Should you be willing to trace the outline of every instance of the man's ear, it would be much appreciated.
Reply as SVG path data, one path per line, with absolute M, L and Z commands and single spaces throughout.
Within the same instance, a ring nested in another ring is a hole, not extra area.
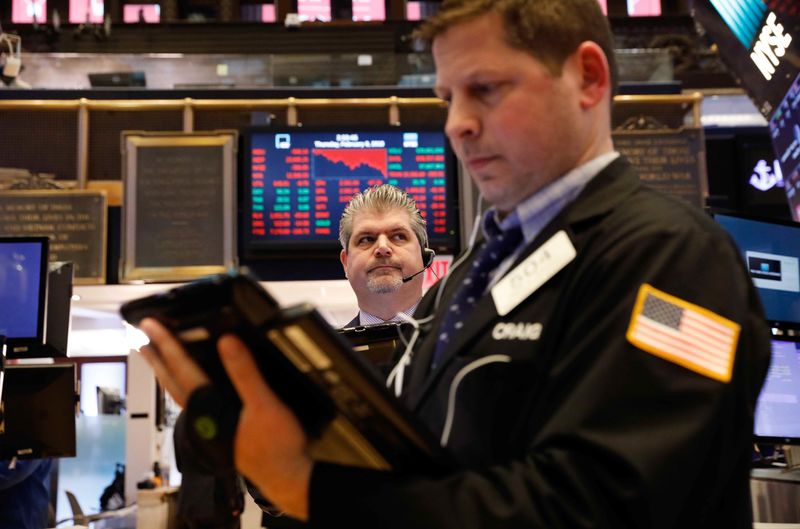
M 343 267 L 345 277 L 347 278 L 347 254 L 346 250 L 342 249 L 340 253 L 340 261 Z
M 606 95 L 610 93 L 611 85 L 610 72 L 607 57 L 599 45 L 591 41 L 587 41 L 580 44 L 573 55 L 580 78 L 580 89 L 581 93 L 580 102 L 581 108 L 585 110 L 593 107 L 601 103 L 605 104 Z

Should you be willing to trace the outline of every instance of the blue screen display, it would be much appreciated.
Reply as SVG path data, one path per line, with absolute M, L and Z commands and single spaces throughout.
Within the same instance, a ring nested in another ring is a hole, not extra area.
M 12 338 L 37 338 L 40 331 L 40 311 L 44 309 L 39 305 L 42 298 L 42 260 L 43 244 L 39 242 L 2 241 L 0 245 L 0 334 Z
M 747 268 L 760 295 L 768 320 L 796 323 L 800 323 L 800 275 L 798 263 L 800 263 L 800 225 L 795 226 L 755 220 L 715 213 L 714 218 L 732 237 L 742 252 Z
M 800 438 L 800 343 L 777 340 L 773 340 L 770 369 L 758 400 L 755 415 L 755 434 L 760 437 L 795 438 Z

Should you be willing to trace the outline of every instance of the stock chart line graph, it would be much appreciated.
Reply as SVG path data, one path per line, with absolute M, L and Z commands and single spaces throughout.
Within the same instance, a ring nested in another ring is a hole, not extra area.
M 311 174 L 312 178 L 328 179 L 335 178 L 388 178 L 388 155 L 386 149 L 312 149 Z

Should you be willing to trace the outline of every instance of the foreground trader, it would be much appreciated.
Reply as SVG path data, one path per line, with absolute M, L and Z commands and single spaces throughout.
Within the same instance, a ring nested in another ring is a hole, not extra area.
M 347 205 L 340 220 L 339 237 L 342 248 L 340 258 L 346 276 L 358 300 L 359 314 L 346 327 L 375 324 L 391 321 L 399 321 L 398 313 L 413 314 L 422 296 L 423 276 L 420 272 L 428 265 L 423 250 L 427 251 L 427 241 L 426 224 L 414 202 L 405 192 L 392 185 L 384 184 L 355 195 Z
M 615 72 L 611 34 L 596 0 L 445 0 L 438 15 L 429 20 L 422 32 L 433 39 L 438 95 L 450 103 L 446 133 L 485 198 L 494 206 L 483 219 L 486 242 L 471 250 L 468 261 L 450 276 L 438 308 L 433 290 L 422 301 L 416 315 L 435 314 L 408 368 L 403 399 L 462 464 L 462 470 L 440 477 L 364 470 L 310 461 L 301 425 L 263 381 L 242 342 L 230 336 L 219 340 L 220 355 L 244 402 L 233 447 L 237 468 L 282 510 L 317 527 L 444 528 L 579 527 L 636 528 L 751 527 L 748 479 L 754 404 L 768 366 L 768 335 L 757 295 L 733 244 L 703 213 L 640 185 L 629 163 L 613 152 L 610 130 L 610 104 Z M 141 325 L 154 345 L 142 350 L 167 388 L 184 401 L 205 380 L 175 340 L 153 321 Z

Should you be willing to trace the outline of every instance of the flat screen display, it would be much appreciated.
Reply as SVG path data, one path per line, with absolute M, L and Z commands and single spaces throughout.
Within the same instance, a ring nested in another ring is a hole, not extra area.
M 440 253 L 456 253 L 458 249 L 458 232 L 457 177 L 454 158 L 443 131 L 405 128 L 363 129 L 255 128 L 244 132 L 243 246 L 247 256 L 277 249 L 305 250 L 333 250 L 339 248 L 338 238 L 339 220 L 345 207 L 354 194 L 371 186 L 390 183 L 406 191 L 415 201 L 427 223 L 430 247 Z
M 742 253 L 749 273 L 760 295 L 767 319 L 774 322 L 800 323 L 800 224 L 787 222 L 758 219 L 729 214 L 714 213 L 714 218 L 732 237 Z
M 16 24 L 35 23 L 47 23 L 47 0 L 12 0 L 12 23 Z
M 785 184 L 781 167 L 774 153 L 768 127 L 711 127 L 705 129 L 706 163 L 710 196 L 709 202 L 719 208 L 748 214 L 756 217 L 773 218 L 788 220 L 792 219 L 785 190 Z
M 755 435 L 763 441 L 772 441 L 786 444 L 800 442 L 800 343 L 781 340 L 772 340 L 771 362 L 768 374 L 757 402 L 755 417 Z
M 627 11 L 629 16 L 661 16 L 661 0 L 627 0 Z
M 385 8 L 385 4 L 384 0 L 352 0 L 352 17 L 354 21 L 382 21 L 386 19 Z
M 123 22 L 128 23 L 160 23 L 160 5 L 156 4 L 125 4 L 123 10 Z
M 712 42 L 717 45 L 719 55 L 733 74 L 741 80 L 741 85 L 765 117 L 770 117 L 797 75 L 797 66 L 800 60 L 800 12 L 797 8 L 797 0 L 692 0 L 692 14 L 705 31 Z
M 102 24 L 104 20 L 104 0 L 70 0 L 69 7 L 69 22 L 73 24 L 81 24 L 85 23 Z
M 800 220 L 800 74 L 798 74 L 769 121 L 769 126 L 772 143 L 785 183 L 785 188 L 794 220 Z
M 331 4 L 330 0 L 297 0 L 297 12 L 301 21 L 331 21 Z
M 46 282 L 48 271 L 48 246 L 46 237 L 30 237 L 28 238 L 0 238 L 0 335 L 5 335 L 8 339 L 8 351 L 10 356 L 14 351 L 15 344 L 41 344 L 43 337 L 45 306 Z

